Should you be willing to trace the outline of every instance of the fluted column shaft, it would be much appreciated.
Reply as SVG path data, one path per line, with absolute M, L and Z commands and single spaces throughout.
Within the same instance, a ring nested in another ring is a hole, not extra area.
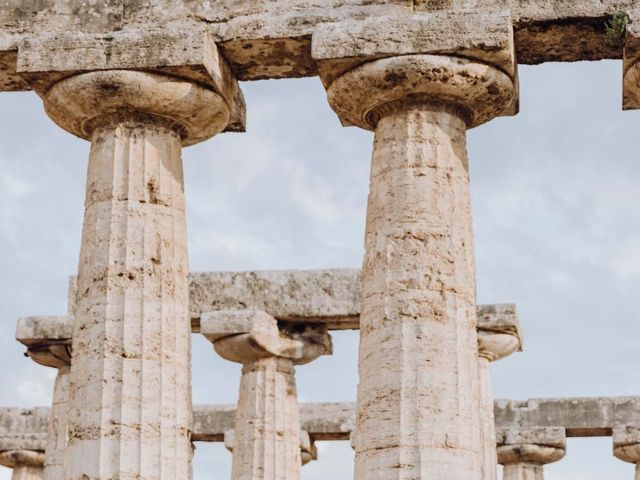
M 53 396 L 52 406 L 49 415 L 49 420 L 47 434 L 47 441 L 45 453 L 45 463 L 43 477 L 46 480 L 64 480 L 65 450 L 68 437 L 68 407 L 69 393 L 70 367 L 68 365 L 59 367 L 55 382 Z
M 544 469 L 543 465 L 528 463 L 518 463 L 504 466 L 503 480 L 544 480 Z
M 240 387 L 240 393 L 235 422 L 235 442 L 232 475 L 233 480 L 299 480 L 302 463 L 300 449 L 300 423 L 293 364 L 291 360 L 275 357 L 270 357 L 244 365 Z
M 41 480 L 46 477 L 43 477 L 43 469 L 38 467 L 20 467 L 13 469 L 12 480 Z
M 381 117 L 375 131 L 363 272 L 363 292 L 360 328 L 360 382 L 358 390 L 356 452 L 356 479 L 480 478 L 477 347 L 475 312 L 474 258 L 466 148 L 466 124 L 453 110 L 420 102 L 406 102 Z
M 80 74 L 55 83 L 45 95 L 45 110 L 62 128 L 91 141 L 82 240 L 78 273 L 70 383 L 69 429 L 64 480 L 167 480 L 191 478 L 190 322 L 188 312 L 188 269 L 181 146 L 197 143 L 222 130 L 228 124 L 229 110 L 226 101 L 215 92 L 184 79 L 136 71 L 111 70 Z
M 188 272 L 180 137 L 173 129 L 150 118 L 123 118 L 116 118 L 94 131 L 89 161 L 85 215 L 78 278 L 78 290 L 72 371 L 68 476 L 72 480 L 91 478 L 149 479 L 190 478 L 190 328 L 188 320 Z
M 481 441 L 483 449 L 483 480 L 497 480 L 497 464 L 496 433 L 494 411 L 494 405 L 493 390 L 491 372 L 491 360 L 481 354 L 478 360 L 478 364 L 480 388 L 480 400 L 481 404 L 480 413 Z

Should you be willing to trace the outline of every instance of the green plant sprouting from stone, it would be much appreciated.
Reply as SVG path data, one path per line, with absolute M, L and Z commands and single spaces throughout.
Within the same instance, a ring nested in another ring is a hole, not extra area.
M 623 45 L 626 28 L 629 22 L 629 15 L 625 12 L 618 12 L 611 17 L 605 24 L 605 39 L 607 44 L 612 47 L 620 47 Z

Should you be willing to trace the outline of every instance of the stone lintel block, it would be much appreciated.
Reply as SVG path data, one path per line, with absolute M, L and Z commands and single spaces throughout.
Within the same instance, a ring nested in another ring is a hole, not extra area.
M 328 328 L 358 328 L 359 318 L 360 284 L 360 271 L 355 269 L 329 269 L 325 270 L 292 270 L 270 271 L 194 273 L 190 274 L 190 311 L 195 333 L 201 328 L 198 321 L 202 313 L 223 310 L 254 309 L 263 311 L 281 321 L 327 324 Z
M 170 25 L 165 28 L 152 30 L 129 29 L 102 34 L 76 32 L 34 35 L 24 38 L 18 49 L 17 72 L 39 93 L 46 92 L 52 84 L 66 77 L 89 71 L 122 69 L 143 70 L 175 76 L 205 85 L 224 98 L 230 109 L 231 114 L 227 131 L 245 131 L 245 107 L 243 95 L 231 70 L 215 43 L 213 34 L 203 27 L 180 25 Z
M 0 451 L 17 451 L 21 450 L 32 451 L 38 451 L 40 452 L 45 450 L 46 443 L 46 427 L 45 427 L 45 432 L 37 433 L 22 433 L 18 432 L 11 434 L 0 434 Z
M 640 8 L 630 11 L 630 22 L 627 26 L 623 58 L 623 69 L 624 74 L 623 87 L 623 110 L 630 110 L 640 109 Z
M 409 13 L 401 15 L 368 17 L 363 19 L 347 20 L 337 23 L 320 25 L 315 29 L 312 39 L 312 55 L 318 66 L 318 70 L 325 87 L 329 86 L 337 77 L 363 63 L 386 57 L 420 54 L 434 54 L 464 57 L 494 66 L 505 72 L 513 79 L 516 75 L 512 21 L 508 10 L 497 11 L 481 10 L 474 12 L 453 12 L 449 11 Z
M 361 277 L 359 269 L 325 269 L 323 270 L 289 270 L 226 272 L 198 272 L 190 274 L 190 314 L 193 333 L 199 333 L 202 313 L 224 310 L 237 310 L 250 309 L 263 311 L 280 321 L 286 322 L 313 323 L 326 325 L 328 330 L 359 329 Z M 478 305 L 477 309 L 479 322 L 483 322 L 487 325 L 505 323 L 508 317 L 516 315 L 515 308 L 509 313 L 511 306 Z M 72 276 L 69 280 L 69 302 L 67 322 L 70 322 L 75 309 L 76 277 Z M 48 334 L 43 334 L 43 339 L 48 339 Z M 67 327 L 72 332 L 72 324 Z M 39 317 L 32 317 L 36 322 Z M 38 328 L 46 328 L 46 324 Z

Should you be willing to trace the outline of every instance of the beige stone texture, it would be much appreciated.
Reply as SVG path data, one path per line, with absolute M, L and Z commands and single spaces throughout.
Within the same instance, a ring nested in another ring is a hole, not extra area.
M 243 80 L 317 75 L 317 69 L 311 55 L 311 37 L 314 30 L 322 25 L 374 18 L 380 16 L 395 16 L 428 13 L 436 14 L 509 10 L 515 30 L 515 46 L 519 63 L 532 64 L 553 61 L 597 60 L 605 58 L 622 58 L 622 46 L 609 46 L 604 40 L 605 20 L 616 12 L 632 10 L 637 4 L 637 0 L 590 0 L 568 1 L 528 0 L 342 0 L 230 0 L 210 2 L 194 2 L 190 0 L 112 0 L 101 2 L 43 0 L 32 2 L 9 0 L 7 8 L 0 9 L 0 89 L 19 90 L 33 88 L 16 73 L 18 47 L 23 43 L 70 32 L 75 32 L 104 37 L 142 33 L 164 38 L 162 33 L 173 29 L 190 30 L 208 30 L 214 35 L 236 76 Z M 161 42 L 151 42 L 154 49 L 167 47 Z
M 503 480 L 544 480 L 544 465 L 558 461 L 564 457 L 566 449 L 566 436 L 564 428 L 552 427 L 539 427 L 537 428 L 513 428 L 500 431 L 498 435 L 498 462 L 504 466 Z
M 188 277 L 181 147 L 201 141 L 226 128 L 230 112 L 222 96 L 199 85 L 172 77 L 133 71 L 111 70 L 74 75 L 57 82 L 44 94 L 45 110 L 61 127 L 92 142 L 88 168 L 87 191 L 74 320 L 73 353 L 70 382 L 68 441 L 65 454 L 65 480 L 99 479 L 142 480 L 191 477 L 190 329 L 188 319 Z
M 613 452 L 616 457 L 621 460 L 636 465 L 635 474 L 635 480 L 640 480 L 640 427 L 634 426 L 618 427 L 614 428 L 612 433 L 613 445 Z
M 495 426 L 493 391 L 491 377 L 491 362 L 504 358 L 514 352 L 522 349 L 522 339 L 515 309 L 510 306 L 489 306 L 478 309 L 478 336 L 480 399 L 481 444 L 483 453 L 482 480 L 497 480 L 497 470 L 496 433 Z
M 279 326 L 275 318 L 261 311 L 249 310 L 224 310 L 202 316 L 201 332 L 214 344 L 215 349 L 223 358 L 243 364 L 239 396 L 234 426 L 232 480 L 299 480 L 302 463 L 300 416 L 295 384 L 294 365 L 308 363 L 321 355 L 331 353 L 331 342 L 325 327 L 320 326 L 288 329 L 285 325 Z
M 452 478 L 481 479 L 481 460 L 474 262 L 465 131 L 498 115 L 513 101 L 514 89 L 511 77 L 495 67 L 465 59 L 434 55 L 406 55 L 366 62 L 328 83 L 328 101 L 343 122 L 375 131 L 363 269 L 358 386 L 355 479 Z M 339 62 L 342 53 L 327 54 Z
M 640 7 L 630 12 L 630 22 L 627 27 L 624 50 L 624 59 L 623 66 L 624 70 L 623 93 L 623 109 L 630 110 L 640 109 Z
M 12 480 L 43 480 L 44 453 L 39 451 L 25 450 L 15 450 L 13 451 L 0 451 L 0 465 L 13 469 Z
M 360 269 L 324 269 L 322 270 L 287 270 L 231 272 L 198 272 L 190 274 L 190 313 L 193 333 L 198 333 L 200 329 L 200 317 L 204 313 L 222 310 L 250 308 L 267 312 L 279 320 L 291 322 L 327 324 L 328 330 L 359 329 L 361 290 Z M 498 305 L 481 305 L 477 307 L 478 321 L 485 317 L 488 322 L 501 321 L 508 324 L 517 324 L 514 304 L 500 304 Z M 76 285 L 75 277 L 71 277 L 69 282 L 70 312 L 74 309 Z

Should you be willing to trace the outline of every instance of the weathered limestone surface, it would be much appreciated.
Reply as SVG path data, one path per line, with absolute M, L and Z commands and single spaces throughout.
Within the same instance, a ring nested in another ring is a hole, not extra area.
M 590 398 L 537 399 L 526 402 L 510 400 L 495 400 L 496 426 L 498 431 L 511 429 L 555 426 L 565 428 L 567 437 L 585 437 L 612 436 L 613 430 L 622 425 L 639 425 L 640 397 L 594 397 Z M 49 413 L 49 408 L 28 409 L 0 407 L 0 450 L 25 449 L 44 450 Z M 300 403 L 300 420 L 302 429 L 309 433 L 313 441 L 348 441 L 355 424 L 355 404 L 350 402 L 333 403 Z M 192 440 L 206 442 L 223 442 L 225 433 L 234 429 L 235 405 L 195 405 L 193 413 Z
M 311 36 L 315 28 L 320 25 L 380 16 L 504 9 L 510 13 L 515 30 L 515 44 L 519 63 L 541 63 L 547 61 L 593 60 L 622 57 L 622 47 L 608 45 L 604 39 L 605 21 L 618 11 L 631 10 L 636 4 L 635 0 L 589 0 L 571 1 L 523 0 L 451 0 L 432 2 L 425 0 L 283 0 L 275 1 L 231 0 L 211 2 L 193 2 L 189 0 L 167 0 L 152 2 L 144 0 L 111 0 L 107 2 L 87 2 L 82 0 L 25 2 L 21 0 L 6 0 L 0 12 L 0 89 L 13 90 L 30 89 L 29 84 L 16 74 L 17 52 L 19 46 L 38 37 L 50 37 L 59 33 L 77 32 L 95 36 L 97 45 L 108 41 L 107 50 L 118 50 L 119 36 L 107 40 L 112 33 L 146 38 L 145 43 L 152 45 L 153 39 L 162 38 L 165 30 L 181 31 L 206 30 L 213 35 L 239 79 L 296 77 L 317 74 L 316 66 L 311 56 Z
M 47 480 L 58 480 L 64 478 L 65 458 L 65 450 L 67 445 L 69 420 L 68 412 L 69 406 L 71 343 L 63 317 L 48 317 L 39 322 L 32 318 L 19 319 L 16 339 L 28 347 L 27 355 L 40 364 L 58 369 L 54 387 L 52 406 L 49 415 L 43 477 Z M 51 338 L 42 338 L 46 333 L 52 333 Z
M 13 469 L 12 480 L 43 480 L 44 453 L 40 451 L 24 450 L 15 450 L 13 451 L 0 451 L 0 465 Z
M 300 429 L 300 448 L 301 462 L 303 466 L 312 461 L 318 459 L 318 453 L 314 442 L 306 431 Z M 235 430 L 229 430 L 224 433 L 224 443 L 226 448 L 233 453 L 235 446 Z
M 517 426 L 564 427 L 568 437 L 578 437 L 611 436 L 613 427 L 628 425 L 640 425 L 640 397 L 588 397 L 584 398 L 532 399 L 523 401 L 513 400 L 496 400 L 495 405 L 496 425 L 501 426 Z
M 518 350 L 522 351 L 522 338 L 515 309 L 504 306 L 487 306 L 478 309 L 478 337 L 480 397 L 480 408 L 481 440 L 483 455 L 482 480 L 496 480 L 497 470 L 496 433 L 495 426 L 493 393 L 490 366 L 491 362 L 499 360 Z M 508 310 L 501 315 L 497 313 L 502 309 Z
M 504 466 L 503 480 L 544 480 L 544 465 L 555 462 L 564 457 L 566 449 L 566 437 L 564 429 L 551 427 L 539 427 L 537 428 L 514 428 L 501 431 L 498 436 L 498 462 Z
M 358 389 L 355 479 L 451 478 L 481 479 L 481 462 L 474 261 L 465 131 L 503 113 L 515 96 L 511 28 L 487 28 L 481 23 L 477 36 L 463 29 L 447 48 L 464 50 L 484 38 L 491 47 L 477 55 L 470 49 L 468 58 L 432 54 L 424 45 L 410 43 L 405 55 L 391 57 L 384 40 L 379 50 L 386 57 L 371 61 L 371 41 L 365 21 L 314 32 L 312 55 L 319 63 L 329 102 L 343 123 L 375 131 L 363 266 Z M 402 27 L 398 36 L 391 35 L 391 40 L 402 40 Z M 345 71 L 345 59 L 355 68 Z
M 613 451 L 615 456 L 621 460 L 636 465 L 635 476 L 635 480 L 640 480 L 640 427 L 636 426 L 626 426 L 622 427 L 616 427 L 613 431 Z
M 628 110 L 640 108 L 640 7 L 630 13 L 631 22 L 627 27 L 624 52 L 624 71 L 623 94 L 623 108 Z
M 360 269 L 327 269 L 325 270 L 291 270 L 228 272 L 199 272 L 190 274 L 190 313 L 193 333 L 198 333 L 200 329 L 200 318 L 203 313 L 221 310 L 250 308 L 267 312 L 275 318 L 289 322 L 314 323 L 326 324 L 329 330 L 359 329 L 361 290 Z M 511 304 L 477 306 L 478 321 L 486 315 L 488 321 L 507 325 L 517 321 L 515 317 L 515 306 Z M 76 284 L 75 277 L 70 278 L 70 296 L 75 297 Z M 53 335 L 57 338 L 66 334 L 53 331 L 42 338 Z M 67 322 L 67 332 L 71 332 L 68 318 L 61 323 Z M 32 317 L 32 322 L 39 321 L 40 317 Z M 36 327 L 50 330 L 47 325 Z M 23 336 L 35 335 L 26 331 Z
M 61 127 L 92 142 L 88 172 L 86 205 L 75 308 L 69 406 L 69 438 L 66 450 L 65 479 L 124 479 L 190 478 L 191 447 L 190 442 L 191 405 L 190 394 L 190 330 L 188 322 L 188 281 L 181 148 L 212 136 L 226 127 L 230 114 L 226 98 L 208 88 L 173 77 L 121 70 L 77 74 L 60 80 L 54 72 L 44 95 L 45 110 Z
M 294 365 L 308 363 L 321 355 L 331 353 L 331 342 L 325 327 L 288 328 L 279 325 L 275 318 L 263 312 L 252 310 L 224 310 L 203 315 L 201 331 L 214 345 L 215 350 L 224 358 L 243 364 L 239 397 L 234 428 L 234 449 L 232 475 L 233 480 L 299 480 L 302 462 L 301 453 L 301 428 L 294 373 Z

